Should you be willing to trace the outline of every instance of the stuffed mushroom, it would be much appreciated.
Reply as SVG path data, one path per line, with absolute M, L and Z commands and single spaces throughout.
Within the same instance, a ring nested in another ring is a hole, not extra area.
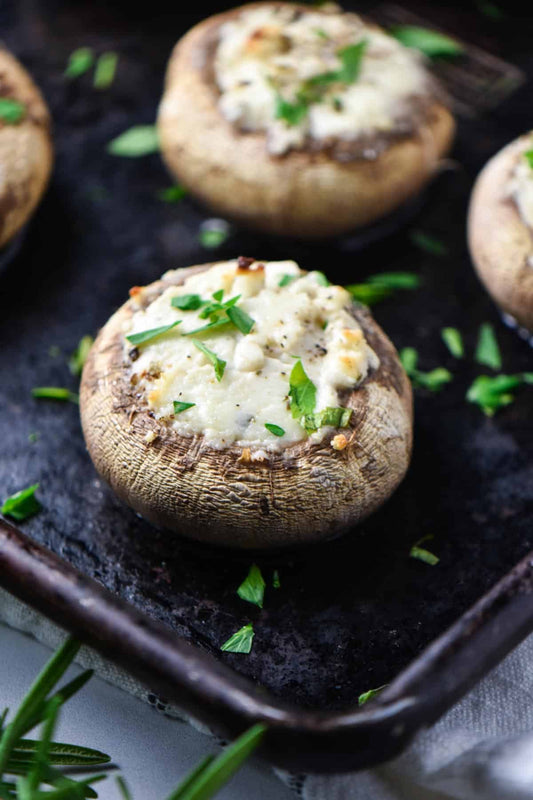
M 529 133 L 515 140 L 495 155 L 487 164 L 476 181 L 470 204 L 468 226 L 468 236 L 471 255 L 479 277 L 496 303 L 521 326 L 533 333 L 533 134 Z
M 440 88 L 427 69 L 420 55 L 354 14 L 290 3 L 258 2 L 211 17 L 189 31 L 177 45 L 170 60 L 158 120 L 162 154 L 168 166 L 189 191 L 221 215 L 273 233 L 309 238 L 328 237 L 366 225 L 391 212 L 422 189 L 451 145 L 455 125 Z
M 49 112 L 41 94 L 29 75 L 16 58 L 0 46 L 0 248 L 7 244 L 26 222 L 38 203 L 47 185 L 53 160 Z
M 175 270 L 145 288 L 133 287 L 130 298 L 101 330 L 84 368 L 80 396 L 82 424 L 89 452 L 98 471 L 124 501 L 153 523 L 206 543 L 258 549 L 295 545 L 330 538 L 366 517 L 386 500 L 402 480 L 409 463 L 412 440 L 412 401 L 410 385 L 392 345 L 364 307 L 354 305 L 346 289 L 330 285 L 321 272 L 303 272 L 294 261 L 262 262 L 242 257 L 236 260 Z

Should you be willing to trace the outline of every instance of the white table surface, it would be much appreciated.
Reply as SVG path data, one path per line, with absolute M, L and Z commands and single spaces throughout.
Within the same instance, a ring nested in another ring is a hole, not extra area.
M 121 769 L 135 800 L 163 800 L 184 775 L 200 761 L 202 757 L 217 750 L 212 740 L 183 723 L 166 718 L 141 701 L 93 676 L 83 690 L 66 704 L 59 725 L 56 740 L 93 747 L 108 753 Z M 0 710 L 7 706 L 15 708 L 34 678 L 51 654 L 50 650 L 25 635 L 0 624 Z M 273 774 L 266 766 L 255 760 L 248 763 L 216 797 L 224 800 L 294 800 L 294 796 Z M 115 783 L 115 773 L 111 772 L 107 780 L 95 786 L 101 800 L 118 800 L 120 796 Z M 71 678 L 80 671 L 75 666 L 67 673 Z

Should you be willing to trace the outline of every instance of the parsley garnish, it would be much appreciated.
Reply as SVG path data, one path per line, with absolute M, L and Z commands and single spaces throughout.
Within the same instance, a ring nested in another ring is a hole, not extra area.
M 479 333 L 478 342 L 475 354 L 475 359 L 479 364 L 490 367 L 495 370 L 501 369 L 502 365 L 501 354 L 493 327 L 490 323 L 485 323 L 480 326 Z
M 448 383 L 453 379 L 452 374 L 446 369 L 442 367 L 436 368 L 428 372 L 423 372 L 417 369 L 418 354 L 414 348 L 406 347 L 400 353 L 400 360 L 407 374 L 415 387 L 424 388 L 433 392 L 438 392 Z
M 515 399 L 512 391 L 524 385 L 533 384 L 533 373 L 524 373 L 516 375 L 499 375 L 493 376 L 481 375 L 477 377 L 471 385 L 466 395 L 467 401 L 478 405 L 487 416 L 492 416 L 500 409 L 512 403 Z
M 39 399 L 50 399 L 62 401 L 69 401 L 75 404 L 79 404 L 79 395 L 66 388 L 60 387 L 36 387 L 31 390 L 32 397 Z
M 315 278 L 317 283 L 324 287 L 330 287 L 331 283 L 324 273 L 320 271 L 314 271 L 311 273 Z
M 94 54 L 92 48 L 87 47 L 83 47 L 77 49 L 70 54 L 67 66 L 64 73 L 65 77 L 72 79 L 80 76 L 89 70 L 93 66 L 94 60 Z
M 274 435 L 278 437 L 282 437 L 285 433 L 285 430 L 279 426 L 275 424 L 271 423 L 265 423 L 265 428 Z
M 7 124 L 16 124 L 24 118 L 26 113 L 26 107 L 20 102 L 10 98 L 2 97 L 0 99 L 0 119 Z
M 173 401 L 173 408 L 174 414 L 178 414 L 196 405 L 195 403 L 186 402 L 178 401 Z
M 252 624 L 249 624 L 244 626 L 230 637 L 221 647 L 222 651 L 227 652 L 247 654 L 251 652 L 252 644 L 254 636 L 254 632 Z
M 374 689 L 369 690 L 359 695 L 358 700 L 358 705 L 362 706 L 374 697 L 378 695 L 386 688 L 388 684 L 386 684 Z
M 114 81 L 118 60 L 118 55 L 114 52 L 105 52 L 99 56 L 96 66 L 93 83 L 94 87 L 100 90 L 108 89 Z
M 230 225 L 224 220 L 214 218 L 203 222 L 200 227 L 199 236 L 199 241 L 202 246 L 207 249 L 214 249 L 220 246 L 226 241 L 230 234 Z
M 190 336 L 195 335 L 209 331 L 213 329 L 219 328 L 227 326 L 231 323 L 229 318 L 226 317 L 210 322 L 205 325 L 195 329 L 185 334 L 185 335 Z
M 321 411 L 310 414 L 305 416 L 304 421 L 304 427 L 309 431 L 313 431 L 324 426 L 332 426 L 338 428 L 348 427 L 353 411 L 350 409 L 339 407 L 327 407 Z
M 307 114 L 309 103 L 301 97 L 294 102 L 286 101 L 279 93 L 276 96 L 275 119 L 282 119 L 290 126 L 297 125 L 304 119 Z
M 440 32 L 410 25 L 402 26 L 396 25 L 391 28 L 389 32 L 395 38 L 404 46 L 418 50 L 430 58 L 449 57 L 458 56 L 464 52 L 464 47 L 456 40 Z
M 284 274 L 278 283 L 278 287 L 283 287 L 289 284 L 299 276 L 296 275 Z
M 18 521 L 22 521 L 38 513 L 43 507 L 34 495 L 39 486 L 38 482 L 26 489 L 20 491 L 6 498 L 0 510 L 2 514 L 9 516 Z
M 419 276 L 413 273 L 405 272 L 391 272 L 373 275 L 368 277 L 365 283 L 349 285 L 345 287 L 350 293 L 354 299 L 367 305 L 372 305 L 388 297 L 396 290 L 411 290 L 420 287 L 420 280 Z
M 298 359 L 292 369 L 289 382 L 290 386 L 289 393 L 291 413 L 293 418 L 299 419 L 313 413 L 316 405 L 316 388 L 305 372 L 304 368 L 300 359 Z
M 254 563 L 250 569 L 248 575 L 238 588 L 237 593 L 241 599 L 257 606 L 262 609 L 263 605 L 265 584 L 261 571 Z
M 445 344 L 452 356 L 459 359 L 464 356 L 464 349 L 462 337 L 460 331 L 457 329 L 452 327 L 448 327 L 441 330 L 441 336 Z
M 80 375 L 91 348 L 94 341 L 93 336 L 87 335 L 80 340 L 76 349 L 69 358 L 69 366 L 70 372 L 74 375 Z
M 226 365 L 226 361 L 221 359 L 201 341 L 193 340 L 194 346 L 203 353 L 212 364 L 214 368 L 216 379 L 220 382 L 224 374 Z
M 196 310 L 206 303 L 204 302 L 198 294 L 185 294 L 176 296 L 171 299 L 171 306 L 183 310 Z
M 249 334 L 253 327 L 255 322 L 244 310 L 235 305 L 234 306 L 228 307 L 226 312 L 228 317 L 235 327 L 236 327 L 244 334 Z
M 527 150 L 529 151 L 524 152 L 524 156 L 526 159 L 531 169 L 532 168 L 533 170 L 533 149 Z
M 187 190 L 181 185 L 178 184 L 161 190 L 157 193 L 157 197 L 162 201 L 168 203 L 177 203 L 181 201 L 187 194 Z
M 157 130 L 155 125 L 139 125 L 132 127 L 121 134 L 109 143 L 107 147 L 107 152 L 113 155 L 122 157 L 133 158 L 144 156 L 158 152 L 160 148 Z
M 433 539 L 433 535 L 430 534 L 417 541 L 411 548 L 409 555 L 413 558 L 421 561 L 432 566 L 438 564 L 440 559 L 435 555 L 426 549 L 419 546 L 428 540 Z
M 448 252 L 446 245 L 433 236 L 419 230 L 415 230 L 410 233 L 410 239 L 413 244 L 420 249 L 428 253 L 441 257 L 446 256 Z
M 273 574 L 272 583 L 273 588 L 278 589 L 281 587 L 279 572 L 278 570 L 274 570 Z
M 177 320 L 173 323 L 126 336 L 126 339 L 131 343 L 136 346 L 143 344 L 154 339 L 155 338 L 168 332 L 180 324 L 181 320 Z

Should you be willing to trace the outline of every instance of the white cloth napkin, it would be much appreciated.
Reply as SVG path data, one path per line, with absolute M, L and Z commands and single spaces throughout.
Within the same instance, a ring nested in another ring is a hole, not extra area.
M 304 800 L 481 800 L 533 800 L 533 635 L 511 654 L 433 727 L 420 734 L 408 750 L 400 757 L 379 768 L 347 775 L 327 776 L 280 776 L 293 786 Z M 35 636 L 40 642 L 56 647 L 64 634 L 48 620 L 0 589 L 0 619 L 13 627 Z M 127 674 L 88 648 L 82 648 L 78 661 L 85 667 L 92 667 L 101 677 L 157 707 L 161 711 L 180 719 L 185 717 L 177 708 L 161 703 Z

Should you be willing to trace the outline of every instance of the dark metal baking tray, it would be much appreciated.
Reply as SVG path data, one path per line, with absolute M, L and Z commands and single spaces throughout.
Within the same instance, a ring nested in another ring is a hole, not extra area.
M 31 69 L 50 103 L 55 121 L 57 164 L 50 189 L 21 247 L 0 281 L 0 487 L 4 495 L 39 480 L 44 511 L 22 525 L 31 543 L 1 525 L 0 583 L 124 665 L 169 700 L 176 699 L 227 736 L 243 729 L 252 719 L 264 718 L 271 726 L 266 753 L 277 763 L 296 769 L 337 770 L 367 766 L 398 752 L 420 726 L 429 724 L 533 627 L 530 560 L 504 577 L 533 546 L 532 390 L 526 390 L 492 421 L 463 399 L 468 385 L 482 370 L 471 359 L 479 323 L 490 320 L 497 327 L 506 373 L 530 369 L 531 349 L 504 326 L 473 275 L 464 240 L 465 213 L 472 179 L 489 155 L 527 127 L 527 86 L 484 118 L 461 120 L 453 164 L 432 186 L 413 226 L 444 241 L 448 253 L 441 257 L 418 251 L 403 227 L 361 251 L 352 237 L 311 247 L 236 230 L 214 257 L 228 257 L 241 253 L 267 259 L 294 257 L 305 267 L 323 269 L 334 281 L 355 282 L 374 272 L 405 269 L 420 272 L 424 287 L 382 303 L 375 314 L 399 347 L 412 345 L 420 351 L 422 369 L 444 364 L 454 372 L 454 382 L 438 395 L 416 394 L 415 456 L 407 479 L 391 501 L 359 529 L 336 541 L 301 551 L 256 558 L 266 577 L 280 570 L 281 589 L 268 589 L 263 612 L 239 600 L 234 591 L 250 567 L 251 556 L 198 547 L 148 525 L 121 504 L 97 478 L 85 450 L 75 406 L 33 401 L 29 392 L 33 385 L 75 385 L 64 360 L 82 335 L 95 331 L 123 300 L 130 285 L 148 283 L 169 268 L 213 259 L 197 242 L 198 225 L 210 214 L 187 199 L 177 206 L 163 205 L 156 192 L 171 183 L 157 156 L 137 160 L 115 159 L 104 152 L 107 141 L 132 124 L 152 122 L 160 93 L 165 60 L 175 39 L 196 19 L 214 9 L 202 4 L 186 15 L 161 5 L 140 14 L 131 3 L 4 2 L 0 14 L 1 37 Z M 527 29 L 509 17 L 496 25 L 473 11 L 436 4 L 430 10 L 435 22 L 464 36 L 533 74 Z M 120 68 L 112 90 L 94 91 L 89 74 L 69 84 L 62 75 L 69 52 L 81 45 L 121 52 Z M 257 632 L 250 656 L 220 654 L 220 643 L 251 619 Z M 439 339 L 443 325 L 457 325 L 463 332 L 469 358 L 454 362 Z M 441 562 L 434 568 L 408 558 L 411 544 L 428 533 Z M 372 705 L 356 710 L 359 693 L 397 679 Z M 465 610 L 489 591 L 470 613 Z M 458 619 L 445 636 L 430 644 Z

